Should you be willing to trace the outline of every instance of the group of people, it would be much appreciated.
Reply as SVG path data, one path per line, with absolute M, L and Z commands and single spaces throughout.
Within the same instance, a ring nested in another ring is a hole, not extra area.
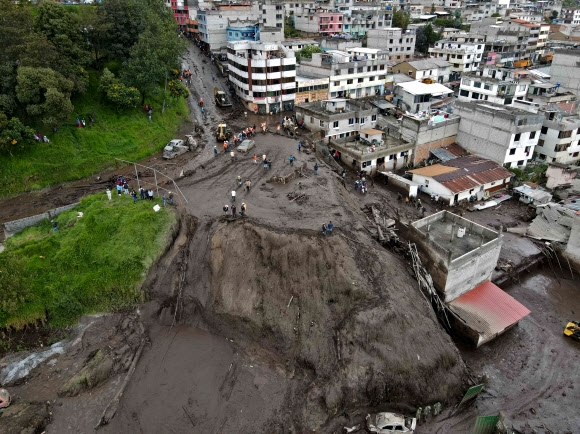
M 76 123 L 78 128 L 81 128 L 86 127 L 86 122 L 84 118 L 84 117 L 82 118 L 77 118 Z
M 142 200 L 154 200 L 154 192 L 152 188 L 146 189 L 139 186 L 138 192 L 133 188 L 131 188 L 126 178 L 122 176 L 118 176 L 115 182 L 115 188 L 119 197 L 123 194 L 131 196 L 135 202 L 140 198 Z M 174 196 L 172 191 L 165 193 L 164 191 L 162 198 L 164 207 L 167 203 L 174 204 Z M 108 200 L 112 200 L 112 193 L 110 188 L 106 188 L 106 192 Z
M 192 72 L 188 70 L 183 70 L 180 77 L 180 81 L 185 81 L 185 82 L 188 87 L 191 83 Z
M 332 233 L 333 228 L 333 224 L 331 220 L 328 224 L 324 223 L 322 226 L 322 233 L 324 234 L 328 233 Z
M 34 137 L 35 141 L 39 142 L 50 143 L 50 139 L 45 135 L 44 136 L 39 133 L 38 133 L 34 135 Z
M 224 205 L 222 209 L 223 210 L 223 214 L 224 216 L 228 215 L 230 210 L 231 210 L 232 217 L 237 217 L 237 208 L 235 204 L 235 203 L 231 205 L 231 207 L 227 204 Z M 240 216 L 242 217 L 246 216 L 247 210 L 247 205 L 243 202 L 240 207 Z

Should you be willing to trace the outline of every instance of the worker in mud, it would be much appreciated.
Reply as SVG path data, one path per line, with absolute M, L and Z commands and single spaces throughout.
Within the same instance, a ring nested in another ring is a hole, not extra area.
M 325 223 L 323 223 L 322 228 L 322 234 L 326 234 L 328 230 L 327 224 Z
M 238 186 L 241 186 L 242 184 L 242 180 L 241 176 L 238 176 L 237 178 L 237 182 Z
M 255 153 L 253 156 L 253 160 L 254 164 L 257 164 L 257 156 Z
M 245 189 L 247 193 L 249 193 L 251 188 L 251 181 L 248 179 L 246 179 L 245 184 Z
M 232 202 L 235 202 L 236 194 L 236 190 L 232 190 L 231 194 L 232 196 Z
M 318 175 L 318 171 L 319 167 L 317 163 L 315 163 L 314 168 L 314 175 Z
M 290 166 L 293 166 L 294 160 L 295 162 L 295 157 L 292 155 L 291 154 L 289 158 Z
M 406 205 L 408 206 L 410 203 L 409 198 L 410 197 L 406 196 L 405 201 Z
M 202 107 L 204 103 L 203 98 L 200 98 L 199 102 L 199 106 Z
M 217 157 L 218 155 L 217 145 L 216 147 L 214 144 L 214 157 Z
M 224 153 L 224 155 L 227 151 L 228 145 L 227 141 L 224 141 L 223 145 Z
M 277 125 L 276 128 L 276 134 L 279 135 L 280 135 L 280 125 Z
M 225 204 L 222 209 L 223 209 L 223 215 L 227 215 L 229 210 L 229 206 L 226 204 Z
M 240 213 L 243 218 L 245 216 L 247 211 L 247 207 L 245 203 L 242 203 L 241 206 Z
M 236 218 L 237 216 L 237 210 L 235 204 L 233 204 L 231 208 L 232 216 L 232 217 Z
M 233 162 L 235 159 L 235 155 L 234 151 L 231 151 L 230 153 L 231 161 Z

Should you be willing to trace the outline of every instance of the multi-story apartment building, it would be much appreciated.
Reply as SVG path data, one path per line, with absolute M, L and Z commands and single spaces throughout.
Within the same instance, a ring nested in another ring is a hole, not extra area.
M 529 59 L 529 53 L 527 49 L 530 36 L 530 27 L 520 25 L 521 23 L 507 21 L 503 22 L 496 18 L 487 18 L 480 21 L 471 23 L 471 32 L 480 35 L 485 36 L 485 57 L 491 62 L 499 66 L 505 66 L 509 67 L 514 66 L 514 62 Z
M 554 163 L 570 164 L 580 160 L 580 147 L 579 143 L 580 135 L 580 120 L 577 114 L 564 111 L 559 106 L 554 104 L 538 112 L 544 115 L 544 119 L 538 143 L 535 149 L 539 160 Z
M 378 49 L 354 47 L 344 51 L 330 50 L 323 53 L 314 53 L 311 59 L 301 59 L 299 67 L 299 75 L 314 77 L 329 77 L 330 82 L 329 89 L 330 98 L 357 98 L 382 94 L 387 71 L 388 52 Z
M 189 18 L 190 13 L 189 11 L 188 0 L 166 0 L 166 4 L 172 9 L 174 17 L 177 23 L 181 30 L 187 31 L 187 21 L 190 17 Z
M 229 80 L 233 84 L 236 94 L 248 109 L 262 114 L 275 113 L 287 110 L 292 110 L 294 106 L 296 89 L 296 59 L 293 51 L 287 50 L 281 45 L 274 43 L 266 43 L 247 41 L 236 41 L 227 43 L 227 51 Z
M 324 35 L 339 33 L 343 33 L 344 15 L 342 12 L 332 12 L 311 10 L 309 9 L 302 12 L 298 12 L 294 14 L 294 25 L 297 30 L 309 33 L 318 33 Z
M 508 107 L 492 103 L 488 101 L 470 102 L 457 101 L 455 105 L 455 113 L 461 117 L 456 142 L 466 149 L 476 154 L 513 168 L 526 166 L 533 156 L 534 149 L 538 142 L 544 117 L 540 114 L 512 107 Z
M 356 101 L 344 99 L 334 99 L 329 100 L 307 103 L 296 107 L 296 114 L 299 120 L 303 120 L 309 130 L 319 134 L 320 138 L 338 139 L 358 135 L 361 130 L 370 129 L 375 128 L 378 114 L 378 109 Z
M 526 53 L 529 58 L 535 60 L 544 53 L 545 48 L 548 38 L 550 27 L 548 24 L 542 24 L 538 22 L 531 22 L 520 19 L 510 19 L 510 27 L 519 28 L 523 27 L 528 28 L 530 32 L 526 49 Z
M 565 24 L 580 24 L 580 8 L 564 8 L 561 12 L 560 18 L 562 19 Z
M 440 109 L 453 102 L 453 90 L 441 84 L 437 83 L 428 84 L 417 81 L 398 83 L 395 88 L 395 97 L 393 100 L 399 108 L 410 113 L 419 113 L 421 112 L 430 113 L 431 109 Z
M 367 47 L 380 49 L 388 51 L 391 60 L 407 60 L 413 58 L 415 49 L 416 39 L 416 34 L 415 30 L 404 30 L 400 28 L 385 28 L 383 29 L 372 29 L 367 32 Z
M 465 0 L 464 4 L 459 8 L 462 9 L 462 16 L 464 20 L 471 23 L 475 21 L 480 21 L 496 13 L 501 13 L 502 8 L 497 2 L 493 2 L 489 0 Z
M 463 73 L 477 70 L 482 61 L 485 47 L 485 36 L 465 33 L 461 33 L 452 36 L 447 39 L 438 41 L 433 46 L 429 48 L 429 56 L 434 58 L 446 60 L 451 63 L 451 73 Z
M 527 71 L 502 68 L 491 66 L 486 66 L 475 73 L 465 74 L 462 76 L 458 98 L 461 101 L 483 100 L 502 105 L 513 105 L 514 100 L 525 100 L 529 87 L 532 82 Z
M 387 15 L 385 10 L 352 10 L 349 14 L 345 14 L 344 18 L 343 33 L 357 38 L 368 34 L 369 30 L 388 28 L 391 23 L 391 15 Z
M 206 5 L 200 3 L 197 12 L 197 18 L 198 23 L 199 37 L 205 47 L 211 51 L 218 51 L 225 48 L 228 40 L 228 25 L 232 22 L 243 21 L 254 22 L 260 25 L 261 33 L 264 33 L 264 29 L 268 29 L 270 33 L 276 33 L 277 35 L 274 39 L 279 40 L 283 40 L 283 36 L 284 10 L 282 0 L 262 0 L 259 2 L 256 0 L 232 0 L 226 4 L 219 2 L 208 4 L 212 7 L 201 7 Z

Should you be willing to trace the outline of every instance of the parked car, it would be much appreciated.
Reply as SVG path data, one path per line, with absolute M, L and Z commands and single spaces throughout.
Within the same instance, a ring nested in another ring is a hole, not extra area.
M 164 147 L 162 159 L 172 159 L 186 152 L 196 149 L 197 143 L 195 139 L 190 135 L 186 136 L 186 141 L 177 139 L 172 140 Z
M 237 147 L 238 152 L 247 152 L 255 146 L 255 141 L 253 140 L 245 139 L 247 140 L 243 140 L 241 144 Z
M 413 434 L 416 426 L 416 418 L 407 418 L 402 415 L 388 412 L 381 412 L 373 415 L 369 414 L 366 416 L 367 428 L 371 433 L 382 434 L 398 434 L 402 433 Z

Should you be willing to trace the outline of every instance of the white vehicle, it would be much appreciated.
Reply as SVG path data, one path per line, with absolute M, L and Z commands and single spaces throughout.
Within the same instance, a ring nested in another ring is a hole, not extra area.
M 163 159 L 172 159 L 188 151 L 191 151 L 197 148 L 197 143 L 191 135 L 186 136 L 187 141 L 176 139 L 172 140 L 164 147 L 163 152 Z
M 250 140 L 246 139 L 248 140 L 243 140 L 241 144 L 237 147 L 238 152 L 247 152 L 255 146 L 255 142 L 254 140 Z
M 402 433 L 413 434 L 416 426 L 416 418 L 406 418 L 402 415 L 388 412 L 383 412 L 371 415 L 369 413 L 366 418 L 367 428 L 371 433 L 382 434 L 398 434 Z

